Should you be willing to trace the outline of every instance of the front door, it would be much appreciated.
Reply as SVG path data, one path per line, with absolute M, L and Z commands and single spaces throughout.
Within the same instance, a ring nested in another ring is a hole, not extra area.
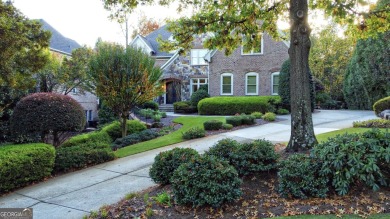
M 171 81 L 166 83 L 166 104 L 173 104 L 173 103 L 178 101 L 179 99 L 179 95 L 177 87 L 179 84 L 177 82 Z

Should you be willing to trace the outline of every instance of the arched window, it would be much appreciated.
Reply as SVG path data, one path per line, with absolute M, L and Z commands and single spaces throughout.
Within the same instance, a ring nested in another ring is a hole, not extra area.
M 274 95 L 278 95 L 279 91 L 279 72 L 274 72 L 273 74 L 272 72 L 271 79 L 271 94 Z
M 221 74 L 221 95 L 233 95 L 233 74 L 231 73 L 225 73 Z
M 259 85 L 259 77 L 258 73 L 252 72 L 245 74 L 245 94 L 248 95 L 258 95 Z

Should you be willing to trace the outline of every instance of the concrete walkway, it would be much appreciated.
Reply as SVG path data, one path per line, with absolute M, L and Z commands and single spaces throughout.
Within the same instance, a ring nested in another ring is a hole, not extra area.
M 149 177 L 148 173 L 149 169 L 153 162 L 154 158 L 159 152 L 171 149 L 175 147 L 190 147 L 202 152 L 206 150 L 219 140 L 227 137 L 235 139 L 241 142 L 257 139 L 266 139 L 275 142 L 288 142 L 290 134 L 290 115 L 278 117 L 284 119 L 279 122 L 271 123 L 260 126 L 252 127 L 180 143 L 166 147 L 119 159 L 89 168 L 60 176 L 16 191 L 0 198 L 0 208 L 22 208 L 29 207 L 33 208 L 34 219 L 64 219 L 81 218 L 93 210 L 98 210 L 102 205 L 116 203 L 128 193 L 140 191 L 155 185 Z M 315 133 L 318 134 L 345 128 L 352 127 L 352 121 L 361 121 L 375 118 L 373 111 L 338 111 L 322 110 L 313 114 L 313 119 L 315 127 Z

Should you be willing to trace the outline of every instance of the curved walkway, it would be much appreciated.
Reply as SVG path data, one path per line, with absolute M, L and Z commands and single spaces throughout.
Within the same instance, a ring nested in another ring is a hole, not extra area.
M 149 167 L 152 165 L 154 158 L 159 152 L 171 149 L 175 147 L 190 147 L 202 152 L 206 150 L 211 146 L 221 139 L 229 137 L 237 140 L 241 142 L 250 141 L 257 139 L 265 139 L 275 142 L 288 142 L 290 134 L 290 115 L 278 117 L 286 119 L 278 122 L 238 130 L 184 142 L 123 158 L 57 177 L 48 180 L 19 190 L 0 198 L 0 208 L 22 208 L 29 207 L 33 208 L 34 219 L 44 219 L 48 218 L 65 219 L 80 218 L 94 210 L 98 210 L 103 204 L 111 204 L 116 202 L 123 198 L 125 194 L 140 191 L 155 185 L 148 176 Z M 352 121 L 361 121 L 375 118 L 373 111 L 342 111 L 322 110 L 313 114 L 313 118 L 316 134 L 328 132 L 344 128 L 352 127 Z

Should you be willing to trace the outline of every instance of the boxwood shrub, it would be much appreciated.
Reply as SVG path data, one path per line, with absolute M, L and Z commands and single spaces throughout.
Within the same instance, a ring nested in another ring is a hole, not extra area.
M 381 99 L 374 103 L 373 107 L 373 111 L 374 110 L 376 115 L 378 115 L 383 111 L 387 109 L 390 109 L 390 96 L 388 97 L 386 97 Z
M 276 116 L 275 114 L 271 112 L 268 112 L 263 115 L 263 120 L 268 121 L 275 121 L 276 117 Z
M 216 144 L 209 148 L 210 149 L 206 151 L 205 154 L 210 156 L 214 156 L 226 161 L 231 162 L 231 158 L 233 153 L 236 153 L 237 150 L 240 145 L 237 141 L 229 138 L 224 139 L 220 140 L 216 143 Z
M 253 112 L 259 111 L 263 113 L 267 112 L 270 108 L 274 108 L 277 106 L 273 106 L 269 103 L 279 104 L 281 99 L 277 96 L 255 96 L 251 97 L 245 96 L 240 97 L 214 97 L 208 98 L 201 100 L 198 104 L 198 111 L 200 115 L 234 115 L 240 113 L 250 114 Z
M 226 130 L 230 130 L 233 129 L 233 125 L 225 123 L 222 125 L 222 129 Z
M 108 133 L 112 140 L 115 140 L 122 137 L 121 126 L 120 122 L 118 121 L 114 121 L 108 125 L 104 127 L 103 127 L 102 131 L 103 131 Z M 128 135 L 134 133 L 136 133 L 142 131 L 146 129 L 146 125 L 143 123 L 137 120 L 128 120 L 127 123 L 127 133 Z
M 159 106 L 158 103 L 157 103 L 154 101 L 147 101 L 149 102 L 145 102 L 142 106 L 141 108 L 144 109 L 146 109 L 159 110 Z
M 53 169 L 55 157 L 55 150 L 53 146 L 40 143 L 28 144 L 12 145 L 0 146 L 0 195 L 4 193 L 29 184 L 33 182 L 42 180 L 46 177 L 50 176 Z
M 262 119 L 263 113 L 259 112 L 254 112 L 250 114 L 255 117 L 257 119 Z
M 189 101 L 182 101 L 180 102 L 176 102 L 173 104 L 174 108 L 174 112 L 176 113 L 180 113 L 187 114 L 196 113 L 197 110 L 196 107 L 192 106 L 191 102 Z
M 242 125 L 242 118 L 239 116 L 233 116 L 231 117 L 227 117 L 226 119 L 226 123 L 229 124 L 230 124 L 235 127 L 235 126 L 239 126 Z
M 252 125 L 256 123 L 255 119 L 257 118 L 255 116 L 242 114 L 241 116 L 240 114 L 241 120 L 242 125 Z
M 124 147 L 141 142 L 150 140 L 156 138 L 160 136 L 159 132 L 158 132 L 155 130 L 150 129 L 146 129 L 138 133 L 134 133 L 127 136 L 123 138 L 119 138 L 115 140 L 113 144 L 110 146 L 115 149 L 116 149 Z
M 223 122 L 218 120 L 211 120 L 204 122 L 204 124 L 203 125 L 205 130 L 218 130 L 222 128 L 222 126 Z
M 169 184 L 172 174 L 181 164 L 189 162 L 193 159 L 200 156 L 196 150 L 189 148 L 175 148 L 166 152 L 161 152 L 155 157 L 153 165 L 150 169 L 149 174 L 153 181 L 162 185 Z
M 242 193 L 240 187 L 242 182 L 238 176 L 237 171 L 225 161 L 213 156 L 201 156 L 181 165 L 175 170 L 171 179 L 172 189 L 176 203 L 183 205 L 202 206 L 208 205 L 214 207 L 220 207 L 222 204 L 232 202 L 239 198 Z
M 289 198 L 300 198 L 304 199 L 310 197 L 318 197 L 325 198 L 328 191 L 328 184 L 329 180 L 326 176 L 320 175 L 320 171 L 322 167 L 322 164 L 319 160 L 304 154 L 295 154 L 280 162 L 279 165 L 278 179 L 279 183 L 278 191 L 282 197 Z
M 194 127 L 192 128 L 191 128 L 187 131 L 183 132 L 182 135 L 183 139 L 190 140 L 190 139 L 194 139 L 198 138 L 205 137 L 205 135 L 206 133 L 204 129 L 198 127 Z

